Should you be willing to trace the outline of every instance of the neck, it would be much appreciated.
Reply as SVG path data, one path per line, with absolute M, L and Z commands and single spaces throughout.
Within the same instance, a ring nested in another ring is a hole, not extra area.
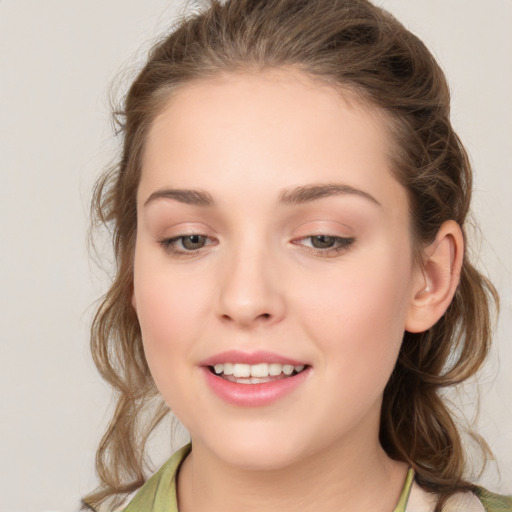
M 355 512 L 371 510 L 377 512 L 391 512 L 395 507 L 404 483 L 407 470 L 406 465 L 392 460 L 386 455 L 376 438 L 370 441 L 359 431 L 347 439 L 283 468 L 268 470 L 246 470 L 226 464 L 215 456 L 205 447 L 194 441 L 192 452 L 183 463 L 178 480 L 178 495 L 180 512 L 203 511 L 243 512 L 296 510 L 311 512 L 321 510 L 341 512 Z

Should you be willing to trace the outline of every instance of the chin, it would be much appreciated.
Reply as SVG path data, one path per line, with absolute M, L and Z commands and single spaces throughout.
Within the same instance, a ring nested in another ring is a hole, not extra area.
M 297 443 L 287 436 L 273 434 L 266 429 L 260 432 L 248 432 L 237 435 L 233 433 L 225 439 L 213 439 L 208 442 L 209 451 L 226 464 L 232 467 L 248 471 L 277 471 L 288 467 L 296 463 L 301 459 L 300 452 L 297 448 Z

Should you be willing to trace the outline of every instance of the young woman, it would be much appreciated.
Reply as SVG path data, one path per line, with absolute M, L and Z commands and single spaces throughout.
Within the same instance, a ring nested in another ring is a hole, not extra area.
M 233 0 L 216 2 L 181 23 L 156 46 L 128 92 L 122 114 L 124 144 L 119 164 L 100 180 L 93 201 L 98 218 L 113 228 L 118 273 L 93 323 L 92 350 L 99 370 L 118 392 L 117 409 L 99 449 L 97 463 L 102 486 L 83 501 L 88 508 L 111 510 L 132 492 L 124 511 L 368 511 L 512 510 L 512 499 L 489 493 L 466 480 L 464 452 L 457 427 L 440 392 L 472 376 L 482 364 L 490 343 L 490 310 L 496 297 L 493 286 L 474 269 L 465 250 L 465 222 L 471 196 L 471 171 L 466 154 L 449 121 L 449 91 L 443 73 L 423 43 L 386 12 L 363 0 Z M 148 435 L 170 409 L 188 429 L 192 443 L 178 452 L 148 481 L 144 473 L 144 451 Z

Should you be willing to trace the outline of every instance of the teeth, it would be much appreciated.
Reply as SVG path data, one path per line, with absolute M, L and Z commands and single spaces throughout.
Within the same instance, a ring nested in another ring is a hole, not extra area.
M 214 365 L 214 372 L 217 374 L 232 375 L 237 378 L 256 378 L 255 381 L 260 382 L 262 378 L 266 378 L 270 376 L 278 376 L 282 373 L 286 376 L 290 376 L 294 372 L 299 373 L 304 370 L 305 365 L 299 365 L 295 366 L 288 364 L 283 365 L 278 363 L 261 363 L 253 365 L 238 363 L 218 363 Z M 248 379 L 249 383 L 254 379 Z
M 234 366 L 233 375 L 238 378 L 243 377 L 250 377 L 251 375 L 251 366 L 246 364 L 242 364 L 236 363 Z
M 225 363 L 223 366 L 223 370 L 220 371 L 226 375 L 233 375 L 234 371 L 234 365 L 230 363 Z
M 269 372 L 269 365 L 266 363 L 262 363 L 255 365 L 251 365 L 250 369 L 250 373 L 251 377 L 267 377 Z
M 282 366 L 281 364 L 273 363 L 269 365 L 269 373 L 271 376 L 275 376 L 279 375 L 282 371 Z
M 294 369 L 293 365 L 284 365 L 283 368 L 283 373 L 288 376 L 292 374 Z

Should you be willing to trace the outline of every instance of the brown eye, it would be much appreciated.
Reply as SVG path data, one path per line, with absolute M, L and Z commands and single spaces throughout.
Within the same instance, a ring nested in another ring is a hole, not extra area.
M 195 250 L 200 249 L 205 246 L 207 238 L 206 236 L 197 234 L 189 235 L 180 237 L 181 243 L 184 249 L 192 251 Z
M 292 243 L 303 247 L 307 251 L 316 256 L 327 257 L 335 257 L 344 253 L 350 248 L 355 241 L 355 237 L 343 237 L 319 234 L 320 235 L 312 235 L 293 241 Z
M 317 235 L 310 237 L 312 247 L 319 249 L 326 249 L 334 247 L 338 239 L 339 238 L 331 236 L 325 235 Z
M 182 256 L 192 256 L 205 252 L 211 245 L 217 245 L 218 241 L 206 235 L 198 234 L 190 234 L 188 235 L 182 235 L 172 238 L 160 240 L 159 245 L 169 254 L 177 257 Z

